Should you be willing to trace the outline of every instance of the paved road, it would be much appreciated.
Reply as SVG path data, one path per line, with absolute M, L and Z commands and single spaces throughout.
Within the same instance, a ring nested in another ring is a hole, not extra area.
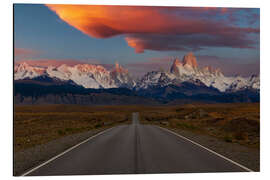
M 175 173 L 198 172 L 232 172 L 247 171 L 242 168 L 194 144 L 173 134 L 158 127 L 150 125 L 140 125 L 138 119 L 138 113 L 133 113 L 133 121 L 131 125 L 122 125 L 111 129 L 95 137 L 48 163 L 28 174 L 28 176 L 59 175 L 82 175 L 105 174 L 125 174 L 148 173 Z

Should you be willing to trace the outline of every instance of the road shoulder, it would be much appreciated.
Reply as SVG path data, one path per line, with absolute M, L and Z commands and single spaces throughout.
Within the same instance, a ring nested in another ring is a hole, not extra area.
M 14 153 L 13 159 L 14 165 L 13 169 L 13 173 L 16 177 L 20 175 L 26 171 L 36 166 L 61 153 L 71 147 L 97 134 L 109 128 L 102 128 L 100 129 L 96 129 L 89 131 L 86 132 L 69 135 L 49 142 L 45 144 L 39 145 Z
M 159 126 L 161 127 L 172 131 L 193 141 L 222 155 L 238 163 L 243 165 L 252 170 L 258 172 L 260 171 L 260 151 L 257 149 L 248 147 L 234 143 L 229 143 L 208 135 L 199 134 L 192 132 L 184 130 L 178 129 L 169 128 L 165 126 Z

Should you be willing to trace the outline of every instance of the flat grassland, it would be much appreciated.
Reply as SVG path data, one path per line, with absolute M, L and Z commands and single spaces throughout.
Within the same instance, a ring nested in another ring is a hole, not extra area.
M 131 112 L 140 112 L 140 119 L 141 123 L 158 125 L 170 129 L 181 129 L 191 131 L 198 134 L 204 134 L 216 137 L 223 141 L 235 143 L 255 148 L 259 148 L 260 140 L 260 107 L 259 103 L 229 103 L 227 104 L 198 104 L 176 105 L 152 106 L 140 106 L 136 105 L 120 106 L 91 106 L 69 105 L 25 105 L 21 106 L 15 105 L 14 120 L 14 150 L 17 152 L 37 145 L 46 143 L 64 136 L 96 129 L 103 129 L 120 124 L 131 123 Z
M 127 111 L 121 106 L 90 106 L 68 105 L 25 105 L 23 106 L 15 106 L 14 119 L 14 148 L 15 152 L 27 149 L 36 145 L 44 144 L 48 142 L 59 138 L 64 136 L 88 131 L 98 129 L 104 129 L 120 124 L 131 123 L 131 113 Z
M 204 134 L 212 136 L 229 143 L 237 143 L 246 146 L 254 148 L 259 149 L 260 143 L 260 107 L 259 103 L 231 103 L 227 104 L 193 104 L 178 106 L 167 106 L 152 108 L 151 110 L 145 111 L 140 113 L 140 118 L 142 123 L 149 124 L 153 124 L 161 126 L 166 128 L 175 130 L 179 129 L 191 131 L 198 134 Z

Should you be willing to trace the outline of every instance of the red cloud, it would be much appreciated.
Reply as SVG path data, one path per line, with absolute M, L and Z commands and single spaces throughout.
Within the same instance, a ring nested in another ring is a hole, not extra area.
M 126 36 L 126 40 L 129 46 L 133 47 L 137 53 L 142 53 L 145 49 L 160 50 L 178 50 L 187 49 L 186 45 L 176 45 L 174 44 L 171 46 L 167 44 L 161 45 L 155 43 L 159 42 L 160 36 L 171 37 L 177 36 L 196 35 L 194 38 L 205 36 L 208 40 L 214 40 L 227 39 L 223 46 L 230 47 L 238 47 L 242 48 L 247 47 L 251 47 L 253 41 L 250 41 L 249 44 L 241 44 L 230 46 L 229 40 L 235 42 L 240 38 L 241 41 L 246 38 L 247 34 L 252 33 L 258 33 L 260 29 L 254 28 L 247 28 L 231 26 L 223 20 L 214 20 L 213 15 L 219 13 L 225 14 L 229 10 L 226 8 L 192 8 L 170 7 L 157 7 L 123 6 L 105 6 L 83 5 L 59 5 L 51 4 L 46 6 L 57 14 L 61 19 L 82 32 L 92 37 L 99 38 L 106 38 L 123 34 Z M 153 34 L 151 42 L 143 38 Z M 135 34 L 137 38 L 133 38 Z M 215 42 L 220 44 L 223 42 Z M 210 43 L 203 46 L 208 46 Z M 198 50 L 198 47 L 193 48 Z

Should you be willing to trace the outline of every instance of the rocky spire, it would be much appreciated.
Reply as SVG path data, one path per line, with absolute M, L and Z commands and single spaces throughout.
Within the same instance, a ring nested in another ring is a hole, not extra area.
M 115 69 L 119 69 L 121 67 L 118 62 L 117 60 L 115 63 Z
M 170 72 L 175 74 L 179 74 L 179 67 L 183 66 L 182 62 L 177 58 L 175 58 L 170 70 Z
M 128 70 L 122 67 L 118 62 L 117 60 L 115 63 L 115 67 L 114 71 L 120 73 L 128 73 Z
M 190 52 L 184 56 L 183 61 L 183 65 L 185 65 L 183 66 L 188 65 L 194 68 L 197 68 L 198 66 L 196 58 L 193 54 L 194 53 Z

